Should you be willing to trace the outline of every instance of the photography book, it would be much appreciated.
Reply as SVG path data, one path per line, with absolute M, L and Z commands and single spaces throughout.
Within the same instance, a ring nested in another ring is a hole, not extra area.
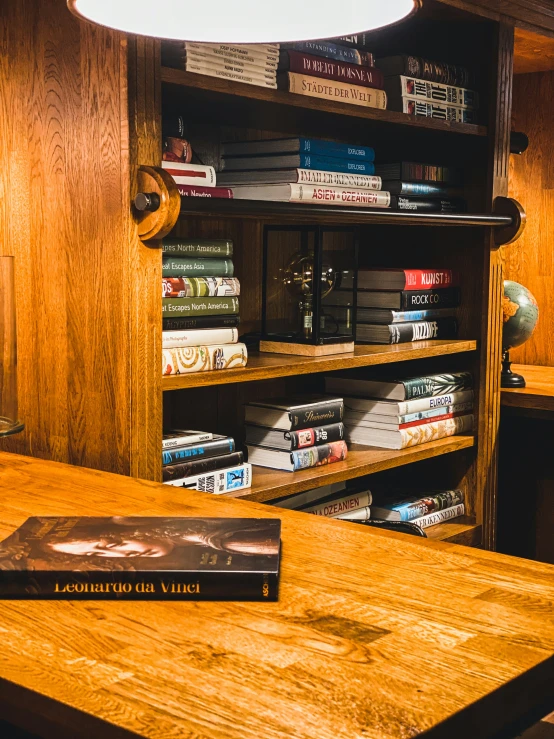
M 181 463 L 163 466 L 162 471 L 162 481 L 178 480 L 184 478 L 198 475 L 243 464 L 244 460 L 244 454 L 240 451 L 220 456 L 216 456 L 192 459 L 189 459 Z
M 285 50 L 280 53 L 279 71 L 289 71 L 311 76 L 329 79 L 358 85 L 383 89 L 384 85 L 384 78 L 382 72 L 375 67 L 365 66 L 350 63 L 346 61 L 337 61 L 293 50 Z
M 376 399 L 369 397 L 349 397 L 345 394 L 344 400 L 345 410 L 353 410 L 363 413 L 395 418 L 409 414 L 426 412 L 472 402 L 474 395 L 472 388 L 455 392 L 445 393 L 440 395 L 419 397 L 415 399 L 401 402 L 385 399 Z M 366 384 L 358 385 L 358 381 L 354 379 L 349 387 L 349 392 L 361 395 L 366 394 L 367 388 Z
M 373 162 L 375 158 L 375 152 L 372 147 L 353 144 L 348 144 L 322 139 L 300 137 L 296 138 L 264 139 L 251 141 L 233 142 L 223 142 L 222 147 L 222 156 L 226 158 L 245 156 L 264 156 L 278 154 L 305 154 L 351 160 L 360 160 Z
M 288 202 L 315 203 L 329 205 L 368 207 L 389 207 L 391 201 L 390 194 L 384 191 L 380 191 L 323 185 L 301 184 L 293 184 L 253 185 L 238 185 L 232 187 L 235 199 L 262 200 Z
M 30 518 L 0 544 L 0 597 L 6 599 L 109 599 L 132 600 L 235 600 L 276 601 L 278 594 L 281 523 L 279 519 L 155 517 L 39 517 Z
M 247 444 L 291 451 L 345 439 L 345 431 L 343 423 L 338 423 L 293 431 L 285 431 L 248 424 L 245 427 L 245 440 Z
M 396 323 L 387 325 L 358 323 L 356 327 L 356 341 L 362 343 L 395 344 L 426 340 L 456 338 L 458 331 L 458 325 L 456 319 L 451 317 L 425 321 L 418 321 L 410 323 Z
M 348 419 L 345 421 L 349 442 L 364 445 L 396 450 L 407 448 L 459 434 L 472 432 L 473 426 L 473 415 L 469 414 L 442 420 L 431 420 L 427 423 L 409 428 L 394 430 L 377 429 L 355 424 L 351 425 Z
M 458 275 L 450 269 L 398 269 L 394 268 L 384 269 L 363 269 L 359 269 L 357 287 L 362 290 L 403 291 L 427 290 L 451 287 L 460 285 Z
M 433 491 L 429 493 L 396 499 L 389 503 L 385 503 L 372 507 L 373 517 L 385 520 L 396 521 L 411 521 L 436 511 L 447 509 L 464 502 L 463 491 L 456 489 L 444 491 Z
M 249 463 L 255 465 L 292 472 L 304 469 L 338 462 L 347 458 L 348 451 L 346 441 L 339 441 L 290 452 L 255 446 L 247 446 Z
M 457 307 L 460 303 L 460 289 L 456 287 L 446 287 L 428 290 L 403 290 L 399 291 L 385 290 L 358 290 L 357 297 L 358 311 L 356 320 L 364 322 L 369 320 L 364 312 L 363 308 L 377 308 L 404 311 L 438 308 L 450 308 Z
M 324 185 L 371 190 L 382 190 L 381 178 L 376 176 L 353 173 L 333 172 L 318 170 L 294 168 L 296 169 L 285 169 L 250 171 L 224 172 L 218 175 L 222 183 L 228 186 L 241 185 L 292 184 Z
M 212 258 L 216 257 L 225 258 L 233 256 L 233 244 L 232 240 L 224 239 L 189 239 L 185 238 L 165 237 L 162 242 L 162 252 L 165 254 L 176 254 L 189 257 L 203 257 Z
M 197 442 L 193 441 L 180 445 L 175 448 L 164 448 L 162 455 L 162 465 L 173 465 L 181 463 L 188 460 L 203 458 L 213 457 L 230 454 L 236 451 L 235 441 L 232 437 L 214 434 L 210 434 L 211 438 Z
M 254 401 L 245 405 L 245 421 L 256 425 L 268 427 L 285 431 L 295 431 L 299 429 L 312 428 L 317 425 L 327 425 L 342 422 L 344 407 L 342 398 L 336 397 L 314 396 L 305 395 L 297 398 L 272 399 L 265 401 Z
M 326 393 L 340 393 L 346 395 L 356 395 L 367 398 L 379 398 L 402 401 L 407 401 L 415 399 L 454 393 L 472 388 L 473 378 L 469 371 L 412 377 L 406 379 L 386 381 L 352 378 L 346 378 L 335 376 L 325 376 Z
M 442 61 L 434 61 L 411 55 L 396 55 L 378 58 L 375 63 L 386 78 L 395 76 L 406 75 L 421 79 L 428 80 L 445 84 L 466 87 L 473 84 L 473 76 L 467 68 Z
M 319 170 L 334 172 L 374 175 L 375 166 L 372 161 L 357 159 L 348 159 L 344 157 L 338 157 L 300 153 L 265 156 L 250 156 L 225 158 L 223 168 L 225 172 L 256 170 L 277 170 L 293 168 Z
M 228 467 L 223 469 L 182 478 L 167 480 L 164 484 L 179 487 L 187 488 L 218 495 L 230 492 L 234 492 L 251 487 L 252 481 L 252 466 L 248 463 L 243 463 L 233 467 Z

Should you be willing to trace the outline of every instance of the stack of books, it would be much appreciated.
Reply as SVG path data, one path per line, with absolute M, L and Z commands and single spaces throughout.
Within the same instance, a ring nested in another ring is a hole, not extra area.
M 458 276 L 450 270 L 416 269 L 359 269 L 358 276 L 356 327 L 355 336 L 357 342 L 393 344 L 436 339 L 451 339 L 457 336 L 458 326 L 452 310 L 460 304 L 460 290 Z M 342 294 L 340 289 L 329 295 L 329 301 L 340 301 Z M 352 293 L 344 290 L 345 299 L 351 299 Z
M 312 203 L 328 205 L 371 207 L 390 207 L 390 193 L 381 190 L 381 178 L 374 176 L 374 149 L 370 147 L 311 138 L 299 137 L 223 143 L 222 151 L 223 161 L 222 172 L 218 174 L 219 182 L 231 188 L 234 197 L 240 199 Z
M 326 391 L 332 395 L 339 393 L 344 396 L 346 429 L 349 442 L 365 445 L 398 450 L 458 434 L 470 432 L 473 427 L 473 378 L 470 372 L 458 372 L 387 381 L 329 376 L 325 378 Z
M 219 370 L 247 366 L 247 347 L 238 341 L 240 283 L 233 275 L 234 269 L 232 260 L 233 244 L 231 240 L 197 240 L 166 238 L 163 242 L 162 273 L 162 292 L 163 340 L 162 357 L 163 375 L 171 375 L 212 370 Z
M 195 489 L 216 494 L 222 494 L 251 487 L 251 465 L 244 462 L 243 452 L 236 450 L 235 442 L 233 438 L 201 431 L 175 429 L 164 434 L 162 444 L 162 470 L 163 482 L 170 485 Z
M 382 188 L 391 193 L 391 207 L 397 210 L 430 213 L 450 213 L 463 212 L 467 210 L 467 202 L 463 199 L 462 180 L 462 173 L 460 169 L 444 166 L 403 161 L 388 163 L 375 163 L 376 174 L 382 178 Z
M 304 41 L 282 45 L 279 66 L 279 86 L 289 92 L 308 96 L 369 107 L 383 109 L 387 108 L 387 96 L 384 90 L 384 81 L 382 73 L 373 66 L 373 55 L 364 48 L 359 38 L 353 41 L 342 39 L 338 41 Z
M 193 149 L 190 143 L 185 137 L 185 124 L 184 117 L 179 115 L 171 115 L 163 117 L 162 128 L 164 137 L 163 142 L 162 167 L 173 179 L 181 196 L 186 197 L 220 198 L 229 199 L 233 197 L 232 191 L 228 188 L 217 186 L 217 178 L 215 168 L 207 165 L 192 163 L 194 155 Z
M 376 65 L 383 72 L 385 80 L 384 86 L 388 96 L 390 109 L 414 115 L 464 123 L 476 123 L 479 104 L 478 92 L 468 87 L 472 79 L 468 69 L 443 62 L 436 62 L 412 56 L 398 55 L 378 59 Z
M 301 469 L 328 464 L 346 459 L 347 455 L 347 446 L 345 440 L 345 428 L 343 423 L 344 407 L 342 398 L 330 397 L 305 396 L 301 398 L 272 399 L 252 402 L 245 405 L 245 426 L 248 461 L 255 465 L 293 472 Z
M 442 522 L 464 515 L 465 511 L 464 494 L 461 489 L 423 492 L 408 497 L 404 494 L 398 493 L 383 500 L 379 498 L 379 505 L 371 507 L 371 518 L 390 521 L 409 522 L 413 523 L 424 529 Z M 349 517 L 347 512 L 345 518 Z
M 372 501 L 372 494 L 363 481 L 350 481 L 327 485 L 284 498 L 271 501 L 272 506 L 280 507 L 332 518 L 347 518 L 359 520 L 370 520 L 370 508 Z
M 220 44 L 183 41 L 185 42 L 164 42 L 162 46 L 162 61 L 164 65 L 183 69 L 188 72 L 246 83 L 252 85 L 275 89 L 277 85 L 277 71 L 279 59 L 279 44 Z

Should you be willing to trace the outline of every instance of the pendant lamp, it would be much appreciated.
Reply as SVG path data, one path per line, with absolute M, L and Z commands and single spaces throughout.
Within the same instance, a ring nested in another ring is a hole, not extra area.
M 346 36 L 387 26 L 405 18 L 417 9 L 420 0 L 280 0 L 274 3 L 267 0 L 68 0 L 68 6 L 75 15 L 97 24 L 125 32 L 161 38 L 216 43 L 273 43 Z

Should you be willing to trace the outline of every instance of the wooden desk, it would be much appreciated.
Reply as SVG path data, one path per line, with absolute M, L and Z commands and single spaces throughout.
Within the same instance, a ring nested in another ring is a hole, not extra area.
M 502 389 L 501 394 L 501 405 L 505 407 L 516 408 L 523 411 L 554 412 L 554 367 L 519 365 L 514 364 L 511 369 L 515 373 L 522 374 L 526 381 L 526 388 Z
M 280 517 L 283 522 L 283 559 L 279 603 L 49 602 L 0 601 L 0 717 L 45 737 L 243 739 L 395 739 L 422 735 L 430 739 L 490 739 L 519 721 L 527 726 L 554 708 L 554 567 L 451 544 L 369 530 L 362 526 L 83 469 L 2 453 L 0 457 L 0 535 L 4 537 L 31 515 L 191 515 Z

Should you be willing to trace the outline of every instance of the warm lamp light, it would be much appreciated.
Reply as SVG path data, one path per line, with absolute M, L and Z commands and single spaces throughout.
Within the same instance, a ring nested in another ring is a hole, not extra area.
M 345 36 L 375 29 L 398 22 L 415 11 L 419 0 L 313 0 L 280 0 L 276 3 L 256 0 L 68 0 L 68 6 L 75 15 L 103 26 L 135 34 L 162 38 L 215 43 L 272 43 Z

